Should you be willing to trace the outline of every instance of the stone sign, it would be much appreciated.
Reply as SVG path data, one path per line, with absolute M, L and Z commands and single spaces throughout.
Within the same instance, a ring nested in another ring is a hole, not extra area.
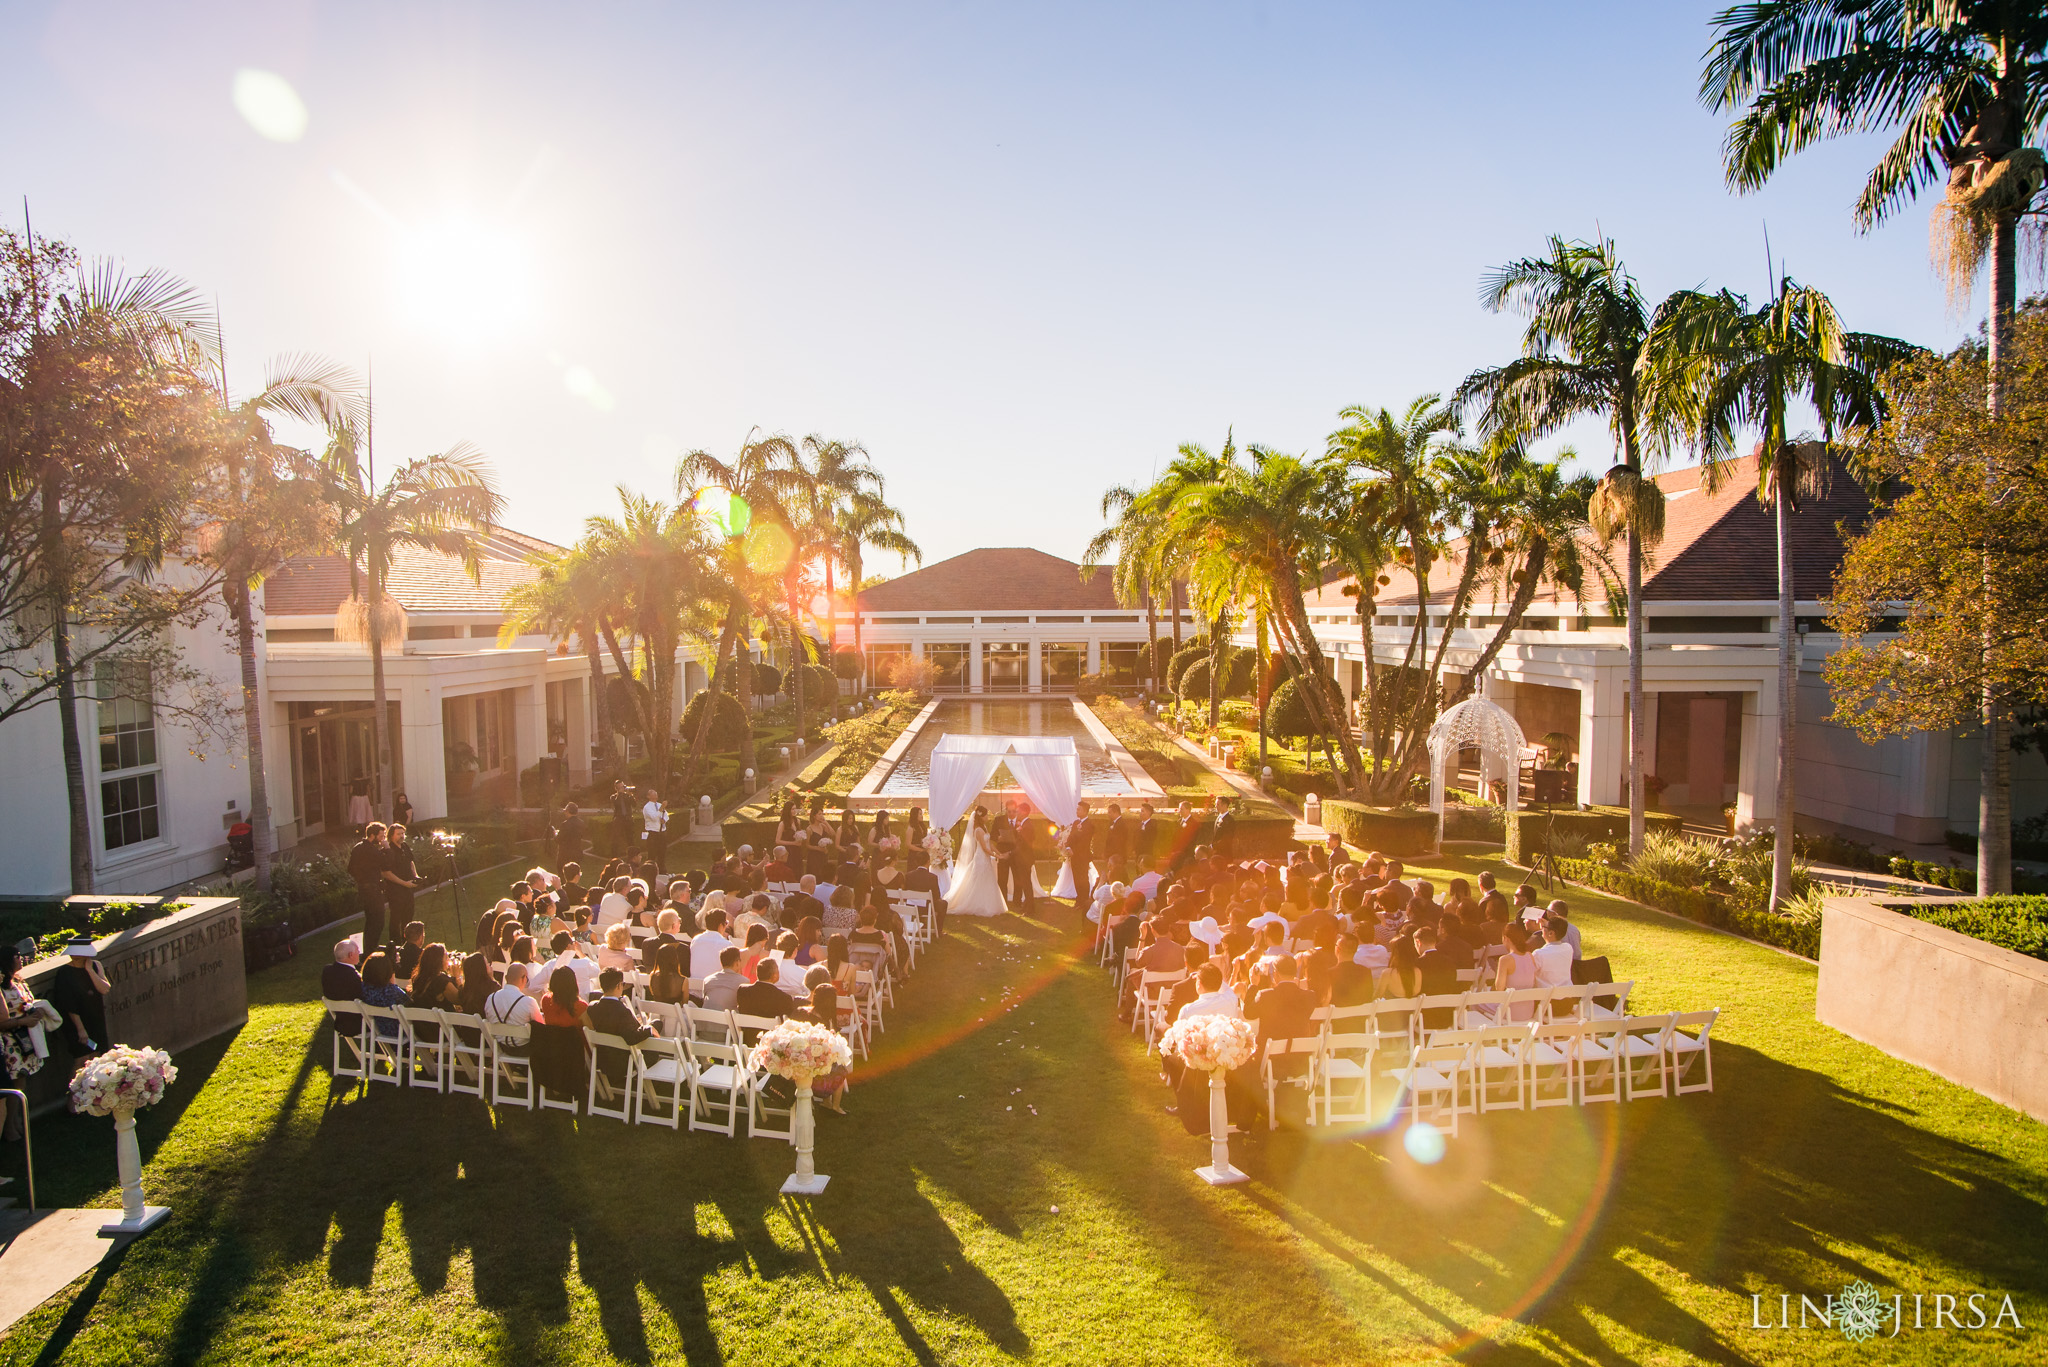
M 107 1028 L 103 1043 L 158 1048 L 177 1053 L 247 1021 L 247 996 L 239 902 L 236 898 L 192 898 L 184 910 L 96 940 L 97 955 L 112 988 L 104 1000 Z M 26 1088 L 37 1110 L 62 1101 L 73 1059 L 65 1046 L 52 1039 L 51 1057 Z M 61 957 L 39 961 L 23 974 L 37 996 L 48 996 L 51 975 L 66 961 Z

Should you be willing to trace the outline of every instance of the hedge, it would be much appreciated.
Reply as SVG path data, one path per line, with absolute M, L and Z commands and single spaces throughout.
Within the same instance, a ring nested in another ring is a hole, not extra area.
M 1820 923 L 1733 907 L 1722 894 L 1684 888 L 1585 860 L 1563 859 L 1558 861 L 1558 871 L 1569 881 L 1605 891 L 1635 902 L 1711 926 L 1728 929 L 1814 960 L 1819 957 Z
M 1894 905 L 1890 909 L 2036 959 L 2048 960 L 2048 897 L 2003 895 L 1963 903 Z
M 1426 810 L 1376 808 L 1348 800 L 1324 799 L 1321 804 L 1324 828 L 1342 836 L 1345 843 L 1359 849 L 1399 856 L 1427 853 L 1435 848 L 1437 818 L 1434 813 Z
M 1528 852 L 1531 857 L 1540 850 L 1546 826 L 1558 837 L 1581 836 L 1588 842 L 1611 841 L 1626 844 L 1630 816 L 1626 808 L 1601 806 L 1585 810 L 1560 810 L 1549 813 L 1525 810 L 1506 815 L 1504 856 L 1508 863 L 1527 866 L 1529 860 L 1523 857 L 1523 823 L 1528 823 L 1531 846 Z M 1661 831 L 1674 836 L 1683 833 L 1683 818 L 1674 814 L 1646 813 L 1646 831 Z

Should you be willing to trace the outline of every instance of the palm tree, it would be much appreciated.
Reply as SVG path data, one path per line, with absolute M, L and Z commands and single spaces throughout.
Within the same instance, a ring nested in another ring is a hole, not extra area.
M 898 556 L 901 560 L 922 562 L 922 550 L 907 536 L 901 511 L 889 505 L 880 494 L 859 489 L 836 512 L 837 556 L 846 569 L 854 608 L 853 618 L 855 650 L 862 660 L 863 677 L 866 669 L 858 596 L 863 577 L 864 553 L 869 548 Z
M 866 461 L 866 453 L 859 443 L 834 440 L 811 434 L 802 439 L 797 466 L 808 481 L 817 554 L 822 557 L 825 593 L 828 606 L 827 639 L 828 655 L 837 650 L 836 627 L 839 611 L 836 597 L 835 562 L 844 559 L 836 529 L 841 512 L 857 497 L 869 495 L 879 503 L 884 490 L 883 477 Z
M 371 799 L 379 820 L 390 819 L 388 781 L 392 768 L 383 647 L 388 640 L 404 640 L 404 611 L 386 589 L 394 552 L 408 549 L 429 551 L 455 558 L 474 582 L 481 582 L 481 537 L 498 519 L 503 505 L 481 453 L 465 443 L 404 463 L 379 487 L 372 467 L 359 454 L 353 429 L 342 429 L 324 456 L 327 473 L 325 495 L 334 510 L 336 543 L 348 560 L 352 594 L 337 616 L 337 639 L 366 641 L 372 662 L 374 768 Z
M 1648 737 L 1644 726 L 1642 577 L 1645 549 L 1662 536 L 1662 491 L 1645 474 L 1645 461 L 1662 448 L 1665 432 L 1649 410 L 1645 358 L 1650 338 L 1650 311 L 1610 238 L 1595 243 L 1571 242 L 1552 236 L 1543 255 L 1515 260 L 1484 278 L 1480 300 L 1491 311 L 1513 310 L 1528 319 L 1520 357 L 1504 366 L 1476 371 L 1458 388 L 1457 402 L 1477 407 L 1483 432 L 1515 432 L 1532 441 L 1550 435 L 1580 417 L 1598 414 L 1607 417 L 1619 460 L 1604 476 L 1595 503 L 1596 525 L 1626 537 L 1627 634 L 1629 665 L 1629 848 L 1640 853 L 1644 834 L 1644 775 Z
M 603 664 L 603 622 L 611 610 L 610 594 L 596 558 L 586 544 L 557 554 L 534 556 L 535 578 L 509 589 L 502 602 L 505 618 L 498 637 L 501 646 L 524 634 L 543 634 L 560 641 L 574 635 L 586 659 L 590 678 L 595 733 L 604 747 L 605 765 L 595 777 L 602 779 L 610 771 L 612 759 L 612 730 Z
M 1157 693 L 1160 681 L 1156 623 L 1157 589 L 1168 585 L 1173 605 L 1173 640 L 1176 653 L 1179 647 L 1178 605 L 1180 588 L 1165 565 L 1165 547 L 1159 527 L 1158 511 L 1149 500 L 1141 503 L 1141 493 L 1126 486 L 1113 486 L 1102 495 L 1101 515 L 1109 524 L 1092 538 L 1084 552 L 1079 574 L 1084 583 L 1092 579 L 1106 558 L 1113 562 L 1112 590 L 1119 605 L 1133 606 L 1142 602 L 1147 614 L 1147 660 L 1151 691 Z
M 1596 484 L 1591 476 L 1565 477 L 1562 466 L 1577 456 L 1571 448 L 1562 449 L 1556 462 L 1531 461 L 1517 448 L 1513 457 L 1495 470 L 1502 491 L 1494 528 L 1498 596 L 1508 599 L 1507 609 L 1491 640 L 1481 651 L 1472 668 L 1473 678 L 1481 677 L 1522 622 L 1541 585 L 1548 581 L 1556 592 L 1577 597 L 1583 588 L 1585 570 L 1581 538 L 1588 529 L 1588 506 Z
M 1995 417 L 2001 409 L 2006 356 L 2016 307 L 2017 223 L 2032 210 L 2044 181 L 2044 154 L 2034 146 L 2048 129 L 2048 16 L 2039 5 L 1945 0 L 1782 0 L 1732 7 L 1714 18 L 1717 36 L 1702 74 L 1700 96 L 1711 109 L 1743 111 L 1726 138 L 1723 162 L 1730 185 L 1743 192 L 1763 186 L 1784 159 L 1830 136 L 1897 129 L 1897 136 L 1870 173 L 1854 208 L 1858 227 L 1867 232 L 1939 181 L 1946 188 L 1930 228 L 1953 298 L 1966 293 L 1985 264 L 1989 265 L 1987 410 Z M 1987 681 L 1978 702 L 1982 727 L 1977 887 L 1985 894 L 2010 891 L 2010 717 Z M 1985 650 L 1994 649 L 1987 622 Z
M 208 510 L 216 530 L 205 556 L 223 570 L 223 595 L 234 622 L 240 665 L 243 719 L 248 766 L 255 883 L 260 894 L 269 893 L 273 851 L 252 602 L 255 588 L 290 557 L 331 539 L 318 469 L 305 453 L 275 444 L 271 423 L 280 416 L 318 425 L 333 435 L 356 424 L 362 413 L 355 375 L 344 368 L 309 357 L 286 357 L 272 363 L 262 389 L 228 411 L 229 427 L 219 448 L 214 497 Z
M 648 712 L 645 727 L 656 790 L 667 800 L 679 800 L 680 790 L 671 788 L 677 654 L 686 632 L 702 622 L 702 610 L 715 586 L 710 568 L 711 542 L 700 517 L 688 504 L 670 504 L 633 493 L 622 486 L 617 491 L 622 505 L 618 516 L 593 516 L 586 521 L 586 539 L 592 557 L 623 591 L 623 609 L 645 653 L 644 680 Z
M 1190 582 L 1205 610 L 1221 618 L 1224 608 L 1253 585 L 1252 602 L 1263 601 L 1278 640 L 1306 674 L 1321 682 L 1330 672 L 1308 619 L 1303 586 L 1304 576 L 1318 577 L 1328 558 L 1324 516 L 1328 471 L 1299 457 L 1253 447 L 1253 467 L 1218 461 L 1211 478 L 1186 484 L 1176 495 L 1170 521 L 1177 539 L 1186 547 Z M 1327 690 L 1319 686 L 1300 689 L 1305 706 L 1321 732 L 1335 736 L 1342 752 L 1346 787 L 1355 791 L 1361 780 L 1362 766 L 1351 727 L 1330 705 Z
M 1457 411 L 1434 393 L 1415 398 L 1398 418 L 1386 408 L 1347 407 L 1339 415 L 1346 424 L 1328 437 L 1323 464 L 1332 492 L 1333 551 L 1359 575 L 1363 640 L 1367 664 L 1367 725 L 1375 758 L 1372 788 L 1383 800 L 1397 792 L 1406 780 L 1383 766 L 1388 737 L 1404 704 L 1421 719 L 1427 700 L 1409 686 L 1423 659 L 1430 613 L 1429 575 L 1440 548 L 1441 492 L 1434 479 L 1436 456 L 1457 434 Z M 1374 661 L 1370 599 L 1386 560 L 1404 560 L 1415 582 L 1417 604 L 1409 641 L 1392 687 Z
M 1839 430 L 1873 426 L 1887 411 L 1878 383 L 1881 373 L 1921 350 L 1889 336 L 1847 332 L 1827 296 L 1785 277 L 1767 305 L 1751 311 L 1747 298 L 1733 292 L 1678 291 L 1660 306 L 1654 321 L 1654 351 L 1664 372 L 1660 399 L 1699 447 L 1710 491 L 1725 479 L 1739 429 L 1759 432 L 1757 498 L 1775 514 L 1778 587 L 1779 660 L 1776 823 L 1771 906 L 1775 911 L 1790 894 L 1795 825 L 1794 715 L 1799 668 L 1795 645 L 1795 588 L 1789 525 L 1802 497 L 1819 495 L 1829 474 L 1833 439 Z M 1796 441 L 1791 430 L 1791 407 L 1802 399 L 1814 409 L 1822 427 L 1819 441 Z

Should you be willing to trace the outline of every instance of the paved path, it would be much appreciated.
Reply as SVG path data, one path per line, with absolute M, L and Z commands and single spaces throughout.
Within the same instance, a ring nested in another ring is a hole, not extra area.
M 119 1212 L 102 1209 L 0 1210 L 0 1332 L 8 1328 L 79 1278 L 92 1271 L 118 1243 L 99 1234 L 100 1227 Z

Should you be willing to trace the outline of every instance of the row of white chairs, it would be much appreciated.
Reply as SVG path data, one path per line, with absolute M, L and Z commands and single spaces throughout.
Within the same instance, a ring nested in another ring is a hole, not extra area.
M 1431 1030 L 1417 1036 L 1405 1020 L 1383 1032 L 1383 1015 L 1364 1007 L 1340 1009 L 1317 1036 L 1268 1042 L 1259 1063 L 1271 1127 L 1276 1122 L 1278 1089 L 1292 1085 L 1308 1093 L 1309 1124 L 1380 1123 L 1389 1118 L 1430 1121 L 1457 1135 L 1460 1115 L 1665 1097 L 1712 1090 L 1711 1032 L 1719 1010 L 1520 1022 Z M 1299 1067 L 1276 1066 L 1276 1059 L 1303 1059 Z

